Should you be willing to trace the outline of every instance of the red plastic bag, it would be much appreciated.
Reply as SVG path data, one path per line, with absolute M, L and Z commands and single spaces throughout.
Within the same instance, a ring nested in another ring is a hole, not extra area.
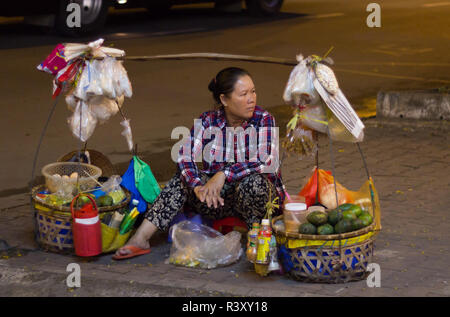
M 312 175 L 306 184 L 300 192 L 299 195 L 305 197 L 305 201 L 308 207 L 314 204 L 316 201 L 317 189 L 318 191 L 318 201 L 329 209 L 333 209 L 337 207 L 336 202 L 336 192 L 334 186 L 334 178 L 329 170 L 327 171 L 315 168 Z M 353 203 L 353 192 L 348 190 L 336 181 L 336 185 L 338 198 L 338 205 L 349 203 Z M 317 181 L 320 185 L 318 187 Z
M 299 195 L 305 198 L 305 203 L 306 203 L 308 207 L 316 203 L 316 195 L 318 187 L 317 185 L 318 177 L 317 168 L 314 168 L 314 170 L 312 174 L 307 183 L 299 193 Z M 331 171 L 323 171 L 322 169 L 322 171 L 331 175 Z

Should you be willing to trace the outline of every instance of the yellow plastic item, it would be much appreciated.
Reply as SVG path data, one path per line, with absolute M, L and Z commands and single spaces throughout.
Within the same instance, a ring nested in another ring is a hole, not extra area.
M 318 240 L 296 239 L 288 239 L 285 237 L 276 235 L 277 240 L 278 244 L 284 244 L 287 248 L 292 249 L 310 246 L 317 246 L 328 247 L 339 246 L 339 240 Z M 351 245 L 361 243 L 367 240 L 377 233 L 373 231 L 360 236 L 344 239 L 340 242 L 342 246 L 347 247 Z
M 105 253 L 111 252 L 116 250 L 123 246 L 128 240 L 132 232 L 131 230 L 123 235 L 119 233 L 119 229 L 110 227 L 103 223 L 101 223 L 102 241 L 102 252 Z

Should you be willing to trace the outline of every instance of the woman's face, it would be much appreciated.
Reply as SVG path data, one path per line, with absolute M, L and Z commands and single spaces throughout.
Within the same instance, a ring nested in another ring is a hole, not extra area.
M 250 76 L 245 75 L 240 77 L 237 81 L 234 86 L 234 90 L 230 94 L 226 95 L 222 94 L 220 97 L 223 105 L 225 106 L 225 110 L 227 114 L 232 116 L 232 117 L 246 120 L 250 119 L 253 115 L 256 104 L 256 93 L 254 84 Z

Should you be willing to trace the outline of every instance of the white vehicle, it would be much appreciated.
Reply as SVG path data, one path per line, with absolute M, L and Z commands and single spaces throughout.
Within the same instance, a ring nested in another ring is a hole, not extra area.
M 247 9 L 250 15 L 263 16 L 270 16 L 278 13 L 283 3 L 283 0 L 51 0 L 29 1 L 25 4 L 19 1 L 3 0 L 0 3 L 0 16 L 24 16 L 34 24 L 40 18 L 39 24 L 53 25 L 59 33 L 66 35 L 80 35 L 97 32 L 104 26 L 107 16 L 109 7 L 113 7 L 117 9 L 126 8 L 134 8 L 145 7 L 153 14 L 157 14 L 169 10 L 171 6 L 186 4 L 215 2 L 217 7 L 221 7 L 239 4 L 245 2 Z M 67 18 L 71 11 L 67 11 L 69 3 L 75 3 L 80 5 L 80 15 L 81 27 L 74 28 L 67 25 Z

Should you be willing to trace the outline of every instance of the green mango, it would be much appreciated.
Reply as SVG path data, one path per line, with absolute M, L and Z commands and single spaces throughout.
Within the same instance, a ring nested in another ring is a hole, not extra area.
M 342 212 L 340 209 L 336 208 L 328 212 L 328 223 L 334 226 L 335 225 L 342 219 Z
M 312 224 L 307 222 L 300 225 L 299 229 L 299 233 L 304 234 L 316 234 L 317 231 L 316 226 L 315 226 Z
M 97 203 L 99 207 L 103 207 L 112 206 L 114 202 L 112 197 L 108 195 L 105 195 L 98 198 L 97 199 Z
M 309 213 L 307 217 L 307 221 L 316 226 L 319 226 L 324 224 L 327 223 L 328 219 L 328 217 L 326 213 L 319 211 L 314 211 L 310 213 Z
M 317 233 L 320 235 L 330 235 L 334 233 L 334 229 L 333 226 L 327 223 L 327 224 L 322 225 L 317 228 Z
M 349 203 L 345 203 L 347 204 L 343 204 L 338 207 L 341 211 L 345 211 L 350 209 L 354 206 L 356 205 Z
M 351 221 L 346 219 L 342 219 L 335 225 L 334 229 L 335 233 L 343 233 L 352 231 L 352 223 Z
M 361 220 L 364 226 L 365 227 L 371 224 L 373 220 L 373 218 L 368 212 L 364 212 L 357 218 Z
M 352 221 L 352 231 L 355 231 L 360 229 L 364 227 L 365 227 L 363 220 L 359 218 L 358 218 Z
M 352 210 L 347 210 L 342 213 L 342 219 L 349 220 L 349 221 L 353 221 L 353 220 L 357 219 L 357 217 Z
M 352 205 L 354 206 L 349 209 L 351 211 L 358 217 L 362 214 L 363 210 L 362 209 L 359 205 Z

